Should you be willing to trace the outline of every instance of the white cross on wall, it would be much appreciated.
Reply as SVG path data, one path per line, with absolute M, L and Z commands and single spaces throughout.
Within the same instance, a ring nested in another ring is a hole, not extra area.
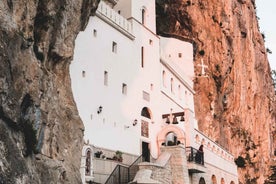
M 208 67 L 206 64 L 205 66 L 202 58 L 201 60 L 201 64 L 196 65 L 200 67 L 201 67 L 201 75 L 204 76 L 205 76 L 205 68 L 209 68 Z

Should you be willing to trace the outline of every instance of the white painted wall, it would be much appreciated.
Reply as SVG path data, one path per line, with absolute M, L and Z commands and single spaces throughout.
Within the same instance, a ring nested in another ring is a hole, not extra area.
M 174 100 L 181 104 L 185 98 L 181 101 L 176 97 L 170 99 L 160 91 L 161 81 L 160 71 L 162 67 L 160 60 L 159 37 L 146 29 L 142 25 L 137 22 L 133 24 L 133 34 L 136 36 L 134 41 L 125 36 L 111 26 L 95 16 L 90 18 L 88 25 L 85 31 L 80 33 L 77 38 L 74 59 L 70 67 L 73 93 L 81 117 L 85 126 L 85 140 L 89 139 L 95 146 L 99 146 L 111 149 L 120 150 L 137 155 L 141 155 L 141 141 L 145 141 L 150 143 L 152 156 L 157 157 L 156 135 L 164 125 L 162 118 L 162 114 L 169 113 L 171 108 L 176 112 L 183 111 L 184 105 L 180 106 L 176 104 Z M 141 111 L 143 107 L 148 107 L 151 111 L 153 116 L 149 123 L 149 138 L 141 137 L 141 120 L 146 118 L 141 117 Z M 104 86 L 104 71 L 108 71 L 108 86 Z M 144 47 L 144 67 L 141 66 L 141 47 Z M 142 98 L 143 91 L 148 93 L 151 101 L 147 101 Z M 112 53 L 112 42 L 117 42 L 117 53 Z M 127 95 L 122 94 L 122 83 L 127 84 Z M 102 112 L 98 114 L 97 111 L 100 105 L 103 107 Z M 135 118 L 139 123 L 135 126 L 132 125 Z M 97 33 L 94 37 L 94 29 Z M 85 76 L 82 75 L 85 71 Z
M 162 114 L 167 114 L 171 112 L 185 112 L 186 121 L 178 125 L 186 132 L 188 145 L 197 146 L 198 143 L 193 141 L 195 134 L 194 128 L 197 128 L 196 121 L 194 116 L 193 85 L 193 53 L 192 44 L 188 43 L 172 38 L 166 38 L 155 35 L 155 5 L 153 0 L 134 0 L 130 1 L 124 0 L 120 0 L 111 14 L 105 14 L 105 4 L 97 15 L 90 18 L 88 25 L 85 31 L 80 33 L 77 37 L 74 58 L 70 68 L 70 73 L 74 98 L 76 102 L 79 113 L 85 127 L 84 138 L 97 147 L 102 147 L 107 149 L 118 150 L 139 156 L 142 153 L 141 146 L 142 141 L 150 143 L 151 153 L 153 157 L 157 158 L 158 154 L 156 137 L 159 132 L 166 124 L 162 118 Z M 132 32 L 125 34 L 116 26 L 116 12 L 119 8 L 121 11 L 121 15 L 131 16 L 138 20 L 130 19 L 129 22 L 132 28 Z M 147 8 L 148 12 L 148 21 L 146 27 L 139 23 L 140 12 L 143 6 Z M 141 120 L 149 121 L 149 138 L 141 137 Z M 141 111 L 144 107 L 148 107 L 151 111 L 152 119 L 141 117 Z M 141 48 L 144 47 L 144 67 L 141 66 Z M 108 85 L 104 85 L 104 71 L 108 71 Z M 170 88 L 170 78 L 174 78 L 174 94 Z M 127 84 L 127 94 L 122 94 L 122 84 Z M 116 53 L 112 52 L 112 42 L 116 42 L 117 46 Z M 164 86 L 162 72 L 165 71 L 167 76 L 166 84 Z M 143 99 L 143 91 L 149 95 L 149 101 Z M 138 119 L 138 124 L 133 126 L 134 119 Z M 102 106 L 102 112 L 97 112 L 100 106 Z M 182 57 L 178 57 L 178 53 L 182 53 Z M 181 90 L 180 95 L 178 89 L 179 84 Z
M 145 141 L 150 143 L 152 156 L 157 157 L 158 152 L 156 142 L 156 136 L 165 124 L 161 114 L 167 114 L 171 112 L 182 112 L 188 108 L 193 114 L 194 110 L 192 83 L 192 79 L 184 76 L 184 72 L 189 71 L 189 66 L 193 72 L 192 59 L 192 45 L 173 38 L 168 39 L 163 37 L 161 39 L 136 21 L 132 22 L 133 33 L 135 39 L 131 40 L 116 29 L 96 16 L 90 18 L 88 25 L 85 31 L 80 33 L 77 38 L 74 59 L 70 67 L 73 93 L 81 117 L 85 126 L 85 140 L 89 139 L 92 144 L 98 146 L 116 150 L 116 149 L 138 155 L 141 155 L 141 141 Z M 162 56 L 170 54 L 174 57 L 168 60 L 168 65 L 175 70 L 179 70 L 178 75 L 181 75 L 181 80 L 166 66 L 160 63 L 160 51 Z M 141 137 L 141 119 L 149 121 L 149 138 Z M 152 119 L 148 120 L 141 116 L 141 111 L 143 107 L 148 107 L 152 113 Z M 167 76 L 166 85 L 163 85 L 162 78 L 162 71 L 166 71 Z M 144 67 L 141 66 L 141 47 L 144 47 Z M 108 85 L 104 86 L 104 71 L 108 71 Z M 143 92 L 149 93 L 150 101 L 147 101 L 142 98 Z M 117 42 L 117 53 L 112 53 L 112 43 Z M 170 89 L 170 78 L 174 78 L 174 93 Z M 127 84 L 127 94 L 122 94 L 122 84 Z M 186 53 L 181 60 L 176 57 L 179 52 Z M 104 107 L 101 113 L 97 113 L 99 106 Z M 135 118 L 139 123 L 135 126 L 132 125 Z M 178 62 L 184 62 L 188 65 L 182 68 L 182 63 Z M 190 118 L 188 123 L 193 123 L 194 120 Z M 149 1 L 151 6 L 153 6 L 154 1 Z M 136 1 L 138 8 L 141 4 Z M 174 64 L 171 59 L 177 60 Z M 93 34 L 96 30 L 96 36 Z M 178 87 L 180 85 L 180 94 Z
M 180 74 L 182 78 L 184 78 L 187 83 L 192 87 L 193 87 L 194 70 L 193 55 L 193 46 L 191 43 L 182 41 L 174 38 L 170 38 L 162 37 L 162 39 L 160 39 L 161 59 L 166 60 L 173 68 L 176 72 Z

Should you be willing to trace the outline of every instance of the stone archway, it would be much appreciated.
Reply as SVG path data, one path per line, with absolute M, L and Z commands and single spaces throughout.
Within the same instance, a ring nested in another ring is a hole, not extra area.
M 93 146 L 88 143 L 84 143 L 84 145 L 82 151 L 81 163 L 80 170 L 82 182 L 85 183 L 85 181 L 90 181 L 92 182 L 93 177 L 94 179 L 93 172 L 93 162 L 94 150 Z
M 199 181 L 199 184 L 206 184 L 205 180 L 202 176 Z
M 186 140 L 185 133 L 184 131 L 175 125 L 171 124 L 165 127 L 158 133 L 157 138 L 157 144 L 159 152 L 160 150 L 160 146 L 161 148 L 162 144 L 165 144 L 166 143 L 167 135 L 171 133 L 172 133 L 177 137 L 177 141 L 181 144 L 184 144 L 185 145 Z

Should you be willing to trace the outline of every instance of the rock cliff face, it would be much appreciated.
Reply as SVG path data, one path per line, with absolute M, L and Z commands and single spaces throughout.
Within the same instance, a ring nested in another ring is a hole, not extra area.
M 24 0 L 20 1 L 10 0 L 2 0 L 0 4 L 0 180 L 0 184 L 31 183 L 81 183 L 79 171 L 83 132 L 83 126 L 78 115 L 71 91 L 69 71 L 69 65 L 73 54 L 75 38 L 79 31 L 84 28 L 89 17 L 96 9 L 99 0 Z
M 157 29 L 159 34 L 178 38 L 191 41 L 194 45 L 194 56 L 196 76 L 194 80 L 196 93 L 195 98 L 195 109 L 200 129 L 219 143 L 232 152 L 237 159 L 237 163 L 239 166 L 239 179 L 241 183 L 263 183 L 273 173 L 269 169 L 275 159 L 276 138 L 275 131 L 276 114 L 275 99 L 275 95 L 270 74 L 270 69 L 267 58 L 263 35 L 259 31 L 254 0 L 157 0 Z M 202 75 L 201 68 L 197 65 L 201 64 L 201 59 L 207 67 L 205 76 Z
M 83 131 L 83 126 L 78 116 L 71 91 L 69 73 L 69 65 L 72 58 L 75 38 L 78 32 L 85 28 L 89 15 L 94 12 L 97 6 L 98 0 L 24 0 L 20 1 L 10 0 L 0 1 L 0 176 L 0 183 L 80 183 L 79 170 Z M 259 31 L 256 17 L 254 0 L 157 0 L 157 27 L 159 34 L 175 37 L 193 42 L 196 75 L 195 82 L 195 92 L 196 112 L 201 130 L 234 153 L 238 163 L 241 183 L 263 183 L 269 175 L 273 176 L 269 169 L 275 156 L 276 141 L 275 128 L 276 115 L 275 98 L 263 38 Z M 202 76 L 201 68 L 196 65 L 201 64 L 201 58 L 208 67 L 206 70 L 207 76 Z

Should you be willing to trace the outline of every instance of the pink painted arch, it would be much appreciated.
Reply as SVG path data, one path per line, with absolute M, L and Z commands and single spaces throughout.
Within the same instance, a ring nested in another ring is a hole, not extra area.
M 175 125 L 171 124 L 165 127 L 158 133 L 157 138 L 157 143 L 159 151 L 160 149 L 160 148 L 162 144 L 162 143 L 166 141 L 166 138 L 167 134 L 172 132 L 177 136 L 177 140 L 180 141 L 181 144 L 185 145 L 186 138 L 185 136 L 185 132 L 181 129 Z

